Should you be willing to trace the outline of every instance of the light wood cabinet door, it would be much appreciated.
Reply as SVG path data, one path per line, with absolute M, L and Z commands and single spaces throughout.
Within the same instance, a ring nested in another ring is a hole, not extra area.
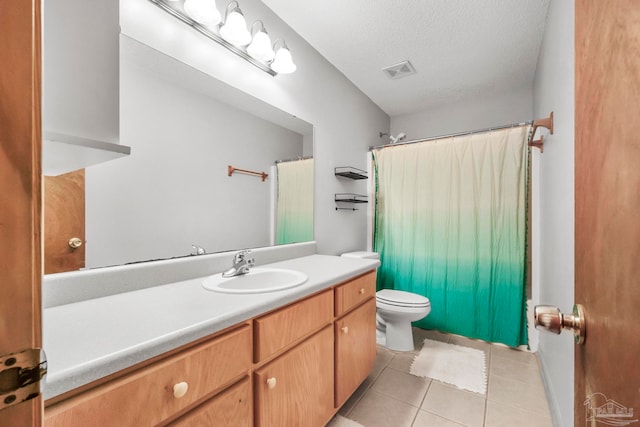
M 328 326 L 275 360 L 254 372 L 255 410 L 255 427 L 277 427 L 290 426 L 323 427 L 334 414 L 333 401 L 333 340 L 332 327 Z
M 335 322 L 335 408 L 340 407 L 351 395 L 364 380 L 371 371 L 376 355 L 376 335 L 375 322 L 376 310 L 375 299 L 371 299 L 363 305 Z
M 249 427 L 252 425 L 251 402 L 251 389 L 248 375 L 246 378 L 203 404 L 192 410 L 186 415 L 170 425 L 170 427 Z

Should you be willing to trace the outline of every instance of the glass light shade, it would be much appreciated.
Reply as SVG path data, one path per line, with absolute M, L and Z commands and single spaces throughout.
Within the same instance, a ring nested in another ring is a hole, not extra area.
M 247 29 L 245 18 L 236 7 L 231 13 L 229 13 L 224 24 L 220 29 L 220 34 L 223 39 L 232 44 L 238 46 L 245 46 L 251 42 L 251 35 Z
M 280 74 L 287 74 L 295 72 L 297 68 L 295 64 L 293 63 L 291 54 L 287 47 L 280 47 L 275 54 L 275 58 L 270 67 L 276 72 Z
M 210 26 L 218 24 L 221 20 L 221 15 L 217 9 L 215 2 L 215 0 L 186 0 L 184 4 L 184 9 L 187 15 L 197 22 L 203 25 Z
M 253 36 L 253 40 L 247 48 L 247 53 L 252 57 L 257 60 L 264 62 L 268 62 L 274 59 L 275 53 L 271 45 L 271 41 L 266 31 L 260 30 Z

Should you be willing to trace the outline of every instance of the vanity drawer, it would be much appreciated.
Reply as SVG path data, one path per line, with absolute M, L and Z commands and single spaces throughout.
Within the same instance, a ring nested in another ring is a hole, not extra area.
M 333 300 L 332 289 L 254 320 L 254 362 L 260 362 L 299 339 L 331 323 L 333 319 Z
M 140 426 L 155 425 L 233 381 L 249 373 L 251 366 L 251 330 L 249 324 L 240 328 L 125 376 L 117 379 L 48 408 L 45 414 L 45 426 Z M 186 393 L 181 397 L 175 397 L 175 385 L 186 382 L 188 386 Z
M 335 288 L 335 316 L 340 316 L 355 307 L 367 300 L 375 296 L 376 288 L 376 271 L 372 271 L 363 275 Z
M 186 415 L 169 425 L 171 427 L 221 426 L 248 427 L 252 426 L 252 413 L 251 408 L 252 394 L 249 376 L 191 411 Z

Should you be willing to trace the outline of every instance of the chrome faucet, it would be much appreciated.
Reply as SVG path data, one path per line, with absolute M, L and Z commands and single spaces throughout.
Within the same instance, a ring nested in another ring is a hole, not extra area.
M 192 249 L 191 255 L 202 255 L 206 254 L 206 250 L 205 249 L 201 247 L 196 245 L 192 245 L 193 251 Z
M 244 250 L 235 254 L 233 258 L 233 266 L 222 274 L 223 277 L 232 277 L 248 273 L 250 268 L 254 263 L 254 259 L 247 256 L 252 251 L 248 250 Z

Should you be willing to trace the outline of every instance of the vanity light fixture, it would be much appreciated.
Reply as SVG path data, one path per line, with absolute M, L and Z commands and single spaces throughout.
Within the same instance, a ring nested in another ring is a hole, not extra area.
M 230 43 L 237 46 L 247 46 L 251 41 L 251 34 L 247 29 L 246 21 L 239 7 L 238 2 L 234 0 L 227 5 L 224 22 L 219 31 L 221 37 Z
M 224 22 L 220 25 L 221 17 L 214 0 L 148 0 L 173 16 L 207 37 L 226 48 L 255 66 L 273 76 L 280 73 L 285 74 L 294 72 L 297 68 L 293 61 L 289 49 L 284 40 L 278 40 L 271 48 L 271 40 L 261 19 L 254 22 L 249 32 L 238 2 L 234 0 L 227 5 Z M 279 42 L 281 42 L 280 48 L 276 48 Z M 255 29 L 258 23 L 260 28 Z
M 275 53 L 275 57 L 272 63 L 271 62 L 271 67 L 275 72 L 283 74 L 287 74 L 295 72 L 297 68 L 293 62 L 291 54 L 289 49 L 284 40 L 279 39 L 275 42 L 274 47 Z M 276 49 L 279 41 L 281 41 L 283 45 Z
M 221 22 L 221 15 L 216 6 L 215 0 L 185 0 L 183 7 L 186 14 L 194 20 L 199 23 L 206 26 L 215 26 Z
M 258 20 L 253 23 L 252 28 L 253 37 L 251 43 L 247 48 L 247 53 L 253 58 L 266 63 L 271 61 L 275 58 L 275 53 L 271 45 L 271 41 L 262 21 Z M 256 31 L 254 31 L 257 23 L 261 27 Z

